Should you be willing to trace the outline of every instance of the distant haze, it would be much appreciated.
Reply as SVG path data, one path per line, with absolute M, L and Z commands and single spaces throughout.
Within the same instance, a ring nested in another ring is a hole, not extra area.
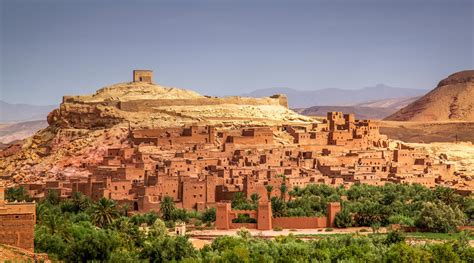
M 391 98 L 400 98 L 415 97 L 423 95 L 429 91 L 425 90 L 397 88 L 380 84 L 376 86 L 350 90 L 340 89 L 325 89 L 310 91 L 303 91 L 286 88 L 274 88 L 257 90 L 246 94 L 240 94 L 243 96 L 259 97 L 266 96 L 270 96 L 274 94 L 286 94 L 288 98 L 289 106 L 293 108 L 309 107 L 314 106 L 343 106 L 352 105 L 374 101 L 383 100 Z
M 329 88 L 357 89 L 383 83 L 390 86 L 414 89 L 432 89 L 441 78 L 458 71 L 473 68 L 473 0 L 370 0 L 268 1 L 264 0 L 248 1 L 189 1 L 61 0 L 27 1 L 1 0 L 0 5 L 0 57 L 0 101 L 46 105 L 59 104 L 63 95 L 87 94 L 109 84 L 130 81 L 132 69 L 154 69 L 156 83 L 190 89 L 202 94 L 215 95 L 241 94 L 274 87 L 286 87 L 296 90 L 317 90 Z

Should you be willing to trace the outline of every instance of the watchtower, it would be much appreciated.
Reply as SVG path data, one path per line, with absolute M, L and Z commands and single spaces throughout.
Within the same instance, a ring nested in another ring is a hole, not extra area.
M 138 82 L 153 83 L 153 71 L 151 70 L 133 70 L 133 82 Z

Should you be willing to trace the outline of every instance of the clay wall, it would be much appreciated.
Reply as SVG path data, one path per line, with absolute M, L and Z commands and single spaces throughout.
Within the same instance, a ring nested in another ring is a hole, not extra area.
M 233 223 L 232 220 L 238 217 L 239 214 L 248 214 L 250 218 L 255 218 L 258 220 L 254 227 L 261 230 L 269 230 L 275 227 L 280 227 L 288 229 L 310 229 L 317 228 L 334 227 L 334 221 L 336 214 L 340 212 L 341 208 L 340 203 L 333 202 L 328 204 L 327 209 L 327 217 L 278 217 L 274 218 L 272 215 L 271 206 L 271 202 L 260 202 L 257 211 L 249 210 L 231 210 L 231 203 L 218 203 L 216 213 L 216 229 L 226 229 L 239 228 L 243 226 L 243 224 Z M 253 228 L 255 224 L 251 224 L 248 226 Z
M 183 193 L 182 200 L 183 208 L 189 209 L 193 209 L 196 208 L 196 204 L 199 203 L 206 203 L 207 198 L 206 197 L 206 182 L 204 181 L 199 181 L 195 179 L 191 179 L 187 178 L 183 181 Z
M 325 217 L 275 217 L 277 218 L 273 218 L 272 223 L 273 223 L 273 227 L 279 227 L 285 229 L 307 229 L 322 228 L 326 228 L 327 226 L 327 218 Z
M 118 108 L 125 111 L 130 111 L 134 112 L 139 111 L 147 111 L 149 112 L 154 110 L 153 107 L 178 106 L 191 106 L 214 105 L 232 104 L 241 105 L 252 105 L 256 106 L 261 105 L 276 105 L 287 106 L 287 101 L 286 103 L 280 99 L 268 98 L 255 98 L 233 97 L 226 97 L 222 98 L 206 98 L 184 99 L 167 99 L 145 100 L 123 101 L 118 103 Z
M 18 247 L 33 251 L 34 249 L 34 231 L 36 220 L 36 205 L 33 203 L 7 203 L 4 199 L 4 190 L 3 186 L 0 186 L 0 243 Z

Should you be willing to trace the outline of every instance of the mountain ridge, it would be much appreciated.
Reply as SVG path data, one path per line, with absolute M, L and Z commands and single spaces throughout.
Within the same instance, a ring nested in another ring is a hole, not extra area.
M 420 89 L 413 89 L 393 87 L 382 84 L 377 84 L 376 86 L 357 89 L 328 88 L 316 90 L 298 90 L 290 88 L 269 88 L 256 90 L 249 93 L 242 94 L 239 96 L 262 97 L 280 93 L 285 94 L 288 98 L 289 106 L 293 108 L 305 108 L 315 106 L 325 106 L 329 105 L 340 106 L 346 106 L 378 100 L 387 99 L 408 97 L 421 96 L 425 94 L 428 90 Z
M 0 123 L 11 123 L 40 120 L 45 120 L 48 113 L 56 107 L 56 105 L 36 105 L 20 103 L 11 103 L 1 100 L 0 101 Z

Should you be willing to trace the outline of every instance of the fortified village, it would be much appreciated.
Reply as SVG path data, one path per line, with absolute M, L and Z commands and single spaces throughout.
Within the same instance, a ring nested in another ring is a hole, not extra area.
M 243 225 L 231 221 L 241 213 L 246 213 L 258 219 L 256 224 L 246 226 L 251 228 L 270 229 L 275 226 L 287 228 L 314 228 L 332 226 L 334 217 L 341 207 L 338 203 L 329 203 L 327 217 L 311 218 L 273 218 L 269 198 L 280 195 L 280 188 L 283 184 L 289 189 L 304 187 L 309 184 L 325 184 L 337 187 L 348 187 L 357 183 L 376 185 L 391 183 L 420 184 L 431 188 L 441 185 L 453 188 L 460 194 L 469 195 L 474 191 L 474 183 L 469 176 L 457 171 L 453 164 L 430 155 L 422 149 L 409 147 L 400 142 L 394 142 L 379 133 L 379 122 L 370 120 L 358 120 L 350 113 L 328 112 L 326 118 L 319 120 L 264 122 L 243 122 L 232 125 L 224 125 L 226 117 L 219 116 L 212 121 L 193 118 L 189 123 L 143 128 L 131 124 L 134 116 L 129 115 L 138 111 L 171 115 L 174 119 L 189 117 L 190 106 L 197 108 L 201 105 L 252 105 L 264 109 L 269 106 L 283 108 L 288 116 L 292 116 L 284 94 L 261 99 L 232 97 L 216 98 L 201 96 L 191 98 L 169 99 L 165 97 L 176 90 L 169 89 L 158 98 L 134 99 L 133 90 L 125 91 L 129 99 L 125 101 L 116 99 L 96 100 L 94 96 L 66 96 L 60 108 L 52 112 L 48 118 L 51 126 L 79 129 L 101 126 L 104 130 L 125 120 L 129 121 L 121 147 L 108 147 L 98 162 L 84 161 L 80 163 L 81 173 L 69 175 L 59 174 L 54 178 L 35 177 L 34 181 L 21 181 L 16 184 L 23 186 L 34 199 L 41 199 L 50 191 L 56 191 L 62 199 L 70 198 L 75 192 L 80 192 L 94 200 L 98 200 L 103 197 L 115 200 L 120 204 L 127 204 L 136 213 L 159 210 L 161 200 L 166 196 L 171 197 L 179 208 L 201 211 L 210 207 L 217 207 L 216 227 L 220 229 L 238 228 Z M 10 225 L 8 220 L 2 220 L 0 241 L 31 249 L 33 243 L 22 241 L 23 236 L 32 237 L 31 225 L 34 220 L 34 204 L 21 204 L 7 203 L 1 198 L 0 203 L 0 217 L 6 218 L 22 216 L 26 224 Z M 230 202 L 238 192 L 248 198 L 256 192 L 260 197 L 258 211 L 233 211 L 230 207 Z M 133 85 L 152 85 L 153 76 L 151 71 L 138 70 L 133 73 Z M 63 138 L 57 136 L 52 139 L 49 151 L 53 151 Z M 8 234 L 11 228 L 19 234 L 14 237 Z M 73 109 L 79 109 L 82 115 L 74 114 Z M 290 195 L 285 192 L 283 199 L 290 199 Z M 100 92 L 111 92 L 108 87 Z M 9 153 L 9 158 L 14 158 L 15 153 Z M 169 106 L 176 106 L 171 113 Z M 63 134 L 60 128 L 57 134 Z M 4 172 L 4 178 L 9 176 Z

